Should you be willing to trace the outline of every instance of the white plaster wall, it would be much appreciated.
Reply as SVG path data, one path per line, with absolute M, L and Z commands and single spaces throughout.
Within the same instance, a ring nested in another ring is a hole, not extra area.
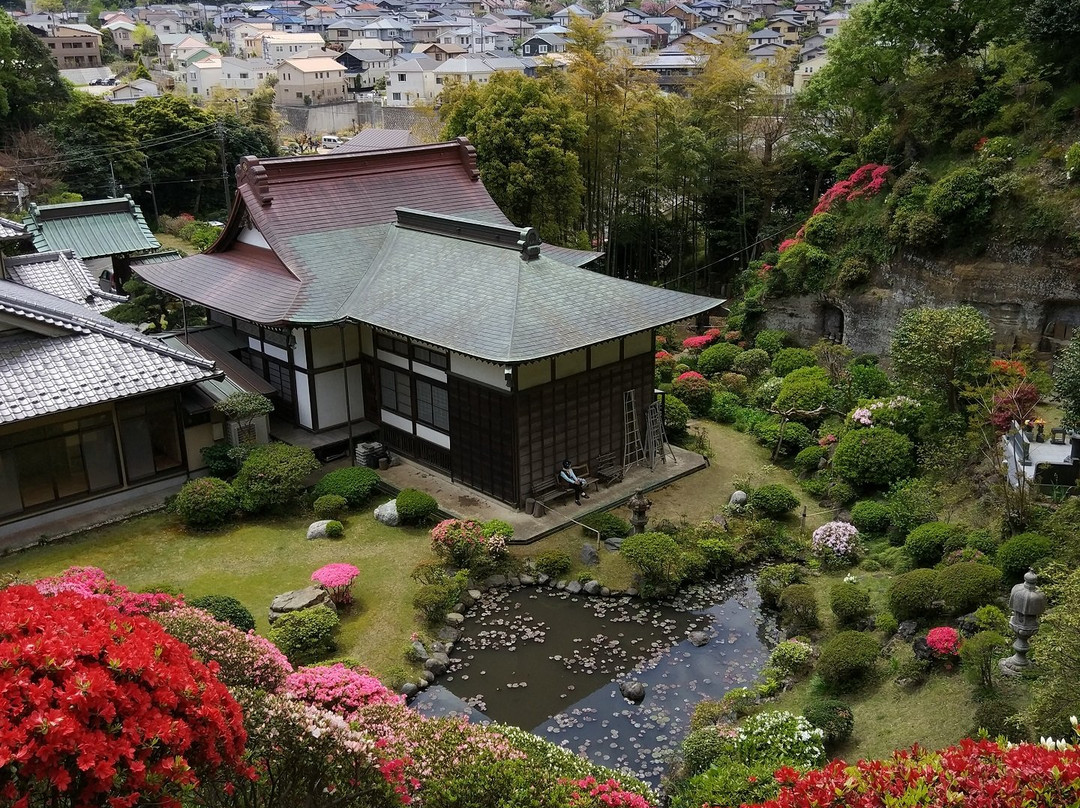
M 457 353 L 451 353 L 450 362 L 450 369 L 452 373 L 495 387 L 505 390 L 507 389 L 503 366 L 480 361 Z

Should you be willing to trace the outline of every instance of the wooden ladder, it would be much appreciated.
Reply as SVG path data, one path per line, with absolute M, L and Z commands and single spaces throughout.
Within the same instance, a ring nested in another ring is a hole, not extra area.
M 646 456 L 639 429 L 636 408 L 636 398 L 634 390 L 624 391 L 624 471 L 644 460 Z

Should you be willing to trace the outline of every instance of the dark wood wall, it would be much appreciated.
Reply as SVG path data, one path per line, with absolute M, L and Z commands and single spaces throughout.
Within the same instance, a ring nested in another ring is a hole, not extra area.
M 450 376 L 448 380 L 448 391 L 451 441 L 450 462 L 453 479 L 512 505 L 518 503 L 517 482 L 515 476 L 514 397 L 460 377 Z
M 591 462 L 599 455 L 615 451 L 621 463 L 624 437 L 623 399 L 625 391 L 635 389 L 638 423 L 644 441 L 644 409 L 653 400 L 654 382 L 654 355 L 650 352 L 517 393 L 516 420 L 517 434 L 518 502 L 521 506 L 536 484 L 553 479 L 565 457 L 577 464 Z

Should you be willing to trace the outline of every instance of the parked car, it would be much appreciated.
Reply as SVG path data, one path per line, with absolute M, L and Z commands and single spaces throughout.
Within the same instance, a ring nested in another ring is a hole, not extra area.
M 335 135 L 323 135 L 320 144 L 323 148 L 330 149 L 334 149 L 343 144 L 342 139 Z

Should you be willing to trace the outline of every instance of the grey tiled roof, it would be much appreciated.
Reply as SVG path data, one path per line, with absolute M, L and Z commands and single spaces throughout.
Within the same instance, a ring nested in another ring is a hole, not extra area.
M 126 296 L 104 292 L 99 286 L 96 279 L 81 260 L 70 250 L 55 252 L 37 253 L 7 258 L 4 265 L 9 279 L 18 284 L 45 292 L 68 301 L 81 304 L 97 312 L 104 312 L 126 301 Z
M 0 337 L 0 424 L 10 423 L 201 381 L 220 375 L 211 362 L 171 349 L 156 340 L 77 304 L 9 281 L 0 281 L 0 313 L 24 322 L 27 328 L 4 332 Z
M 0 241 L 15 241 L 27 239 L 31 237 L 27 232 L 26 228 L 20 223 L 1 217 L 0 218 Z

